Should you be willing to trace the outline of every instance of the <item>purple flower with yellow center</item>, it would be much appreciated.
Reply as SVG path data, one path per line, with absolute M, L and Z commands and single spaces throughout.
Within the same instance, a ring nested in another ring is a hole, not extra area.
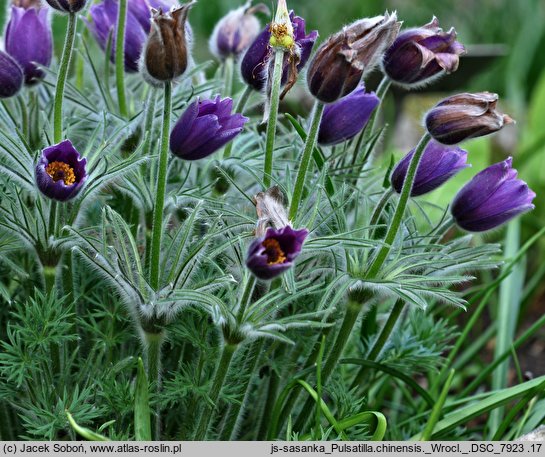
M 0 51 L 0 98 L 7 98 L 16 95 L 22 87 L 24 79 L 23 71 L 15 60 L 8 54 Z
M 191 104 L 182 115 L 172 130 L 170 138 L 170 148 L 173 154 L 185 160 L 198 160 L 210 155 L 229 142 L 241 132 L 245 124 L 249 119 L 240 114 L 232 114 L 232 108 L 233 102 L 231 98 L 222 99 L 219 95 L 213 100 L 198 100 Z
M 52 43 L 52 34 L 48 16 L 48 10 L 44 8 L 37 9 L 33 8 L 26 9 L 12 6 L 11 11 L 11 17 L 8 23 L 5 33 L 5 50 L 21 67 L 24 73 L 25 79 L 25 83 L 28 85 L 34 84 L 44 77 L 44 72 L 38 66 L 48 67 L 51 62 L 53 50 Z
M 465 140 L 491 134 L 514 122 L 509 116 L 501 113 L 496 110 L 498 95 L 494 93 L 483 92 L 479 93 L 464 93 L 451 96 L 444 99 L 428 112 L 425 118 L 425 123 L 428 133 L 436 140 L 441 143 L 450 145 L 459 143 Z
M 247 50 L 241 62 L 241 73 L 245 82 L 258 92 L 264 89 L 266 85 L 269 60 L 273 54 L 270 44 L 271 34 L 270 28 L 271 24 L 267 24 L 265 28 L 257 37 Z M 297 71 L 301 71 L 309 59 L 313 47 L 318 35 L 318 31 L 312 31 L 307 35 L 305 31 L 305 21 L 302 17 L 296 16 L 292 10 L 289 16 L 293 27 L 296 49 L 298 56 Z M 282 84 L 286 84 L 289 76 L 289 57 L 286 55 L 284 60 L 282 80 Z
M 41 154 L 35 170 L 35 177 L 38 188 L 46 197 L 63 202 L 72 199 L 78 194 L 87 178 L 86 166 L 87 160 L 83 159 L 68 139 L 62 142 L 44 149 Z
M 458 147 L 446 146 L 432 140 L 426 147 L 418 167 L 411 192 L 411 196 L 414 197 L 428 193 L 436 189 L 463 169 L 470 166 L 467 162 L 467 151 L 463 150 Z M 392 186 L 397 193 L 401 193 L 403 185 L 410 163 L 416 149 L 413 149 L 397 164 L 391 176 L 391 182 Z
M 360 132 L 365 126 L 369 120 L 373 112 L 379 104 L 379 100 L 375 93 L 366 93 L 363 84 L 358 89 L 334 103 L 329 104 L 325 107 L 318 134 L 318 142 L 323 145 L 333 145 L 341 143 L 352 138 Z
M 451 212 L 458 226 L 465 230 L 472 232 L 478 232 L 490 230 L 499 226 L 518 215 L 534 209 L 532 202 L 536 195 L 525 182 L 517 178 L 517 171 L 512 168 L 512 158 L 508 157 L 505 161 L 492 165 L 479 173 L 458 192 L 451 206 Z
M 383 58 L 383 68 L 386 75 L 393 81 L 402 85 L 412 86 L 424 84 L 443 74 L 448 74 L 457 70 L 459 63 L 459 56 L 465 54 L 465 47 L 456 40 L 457 35 L 453 27 L 446 33 L 440 28 L 437 18 L 433 17 L 431 22 L 419 28 L 411 29 L 402 32 L 386 52 Z
M 269 280 L 281 274 L 292 267 L 295 259 L 300 253 L 305 240 L 308 234 L 308 229 L 294 230 L 289 225 L 277 230 L 273 228 L 268 228 L 265 236 L 257 239 L 252 242 L 249 248 L 246 265 L 258 279 Z

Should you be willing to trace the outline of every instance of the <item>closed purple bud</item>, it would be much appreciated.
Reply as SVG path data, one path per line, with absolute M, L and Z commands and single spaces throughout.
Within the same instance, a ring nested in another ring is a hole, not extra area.
M 271 36 L 270 23 L 265 28 L 257 37 L 247 50 L 241 62 L 241 74 L 245 82 L 257 91 L 264 89 L 266 85 L 269 60 L 273 54 L 270 42 Z M 309 58 L 318 35 L 317 31 L 312 31 L 306 35 L 305 26 L 305 21 L 302 17 L 296 16 L 292 10 L 289 16 L 292 24 L 295 41 L 295 51 L 297 55 L 298 62 L 296 66 L 297 71 L 301 71 L 306 64 Z M 285 54 L 283 66 L 282 85 L 287 84 L 289 77 L 290 65 L 288 53 Z
M 459 63 L 459 56 L 465 53 L 465 47 L 456 40 L 456 33 L 453 28 L 446 33 L 440 28 L 437 18 L 433 17 L 431 22 L 419 28 L 406 30 L 400 34 L 389 49 L 385 52 L 383 60 L 383 68 L 386 75 L 393 81 L 402 85 L 415 86 L 423 84 L 443 74 L 448 74 L 457 70 Z
M 52 199 L 63 202 L 72 199 L 78 194 L 87 178 L 86 166 L 87 160 L 83 159 L 68 139 L 62 142 L 44 149 L 41 154 L 35 169 L 35 176 L 38 189 L 46 196 Z
M 419 196 L 435 190 L 460 171 L 470 166 L 467 162 L 467 152 L 455 146 L 446 146 L 432 140 L 426 147 L 418 167 L 411 192 L 412 197 Z M 401 160 L 396 166 L 391 176 L 391 182 L 392 186 L 397 193 L 401 193 L 409 165 L 414 154 L 415 150 L 413 149 L 405 156 Z
M 288 225 L 283 228 L 278 230 L 269 228 L 264 236 L 253 241 L 250 246 L 247 257 L 246 265 L 258 279 L 269 280 L 281 274 L 293 266 L 294 260 L 300 253 L 304 242 L 308 234 L 308 229 L 294 230 Z
M 237 58 L 251 45 L 258 35 L 260 31 L 260 24 L 254 13 L 259 12 L 269 14 L 268 8 L 262 4 L 251 6 L 251 0 L 244 5 L 231 11 L 218 22 L 214 29 L 209 43 L 211 52 L 219 59 L 223 60 L 229 57 Z
M 536 195 L 525 182 L 517 178 L 517 171 L 512 168 L 512 158 L 508 157 L 505 161 L 492 165 L 479 173 L 459 191 L 452 204 L 451 211 L 456 222 L 462 229 L 472 232 L 479 232 L 493 229 L 520 214 L 534 209 L 532 202 Z
M 514 122 L 509 116 L 496 111 L 498 95 L 493 93 L 484 92 L 475 94 L 467 93 L 458 94 L 444 99 L 428 112 L 425 118 L 425 125 L 430 135 L 440 143 L 449 145 L 456 144 L 468 139 L 487 135 L 500 130 L 503 126 Z
M 158 10 L 152 9 L 152 16 L 151 29 L 141 57 L 140 66 L 143 76 L 149 84 L 159 86 L 180 76 L 186 71 L 190 61 L 190 51 L 189 47 L 190 37 L 188 31 L 187 20 L 190 8 L 197 2 L 192 1 L 168 12 L 163 12 L 161 8 Z
M 345 27 L 339 32 L 328 38 L 319 48 L 312 60 L 307 75 L 307 80 L 310 91 L 316 98 L 325 103 L 333 102 L 353 91 L 358 85 L 364 74 L 373 69 L 380 60 L 385 49 L 389 47 L 397 36 L 401 23 L 397 21 L 396 13 L 391 14 L 385 13 L 385 15 L 372 18 L 361 19 Z
M 318 134 L 318 142 L 323 145 L 332 145 L 341 143 L 352 138 L 360 132 L 365 126 L 369 120 L 373 112 L 379 104 L 379 100 L 375 93 L 366 93 L 363 84 L 358 89 L 334 103 L 330 104 L 325 107 Z
M 21 67 L 24 73 L 26 85 L 31 85 L 36 83 L 44 77 L 44 72 L 37 65 L 48 67 L 51 62 L 53 50 L 52 43 L 52 34 L 48 16 L 48 10 L 44 8 L 37 9 L 33 8 L 26 9 L 12 6 L 11 11 L 11 17 L 8 23 L 5 33 L 5 51 L 14 58 Z
M 67 13 L 75 13 L 81 11 L 86 4 L 87 0 L 46 0 L 49 5 L 53 8 L 59 11 Z
M 116 36 L 118 13 L 118 2 L 115 0 L 104 0 L 100 3 L 94 4 L 90 9 L 91 22 L 87 21 L 87 25 L 102 49 L 105 50 L 109 39 L 111 40 L 111 47 L 109 51 L 111 61 L 115 63 Z M 131 72 L 137 72 L 139 68 L 138 63 L 150 26 L 150 13 L 148 7 L 147 18 L 147 29 L 142 25 L 137 17 L 133 14 L 131 6 L 133 2 L 129 2 L 129 6 L 126 18 L 126 25 L 124 49 L 124 66 L 126 71 Z M 140 2 L 136 0 L 134 3 Z
M 170 136 L 170 149 L 173 154 L 185 160 L 198 160 L 210 155 L 229 142 L 241 132 L 248 119 L 240 114 L 231 114 L 233 102 L 231 98 L 222 99 L 219 95 L 213 100 L 197 100 L 187 108 L 174 127 Z
M 6 98 L 11 97 L 17 94 L 23 85 L 24 77 L 22 70 L 14 59 L 4 52 L 0 51 L 0 98 Z

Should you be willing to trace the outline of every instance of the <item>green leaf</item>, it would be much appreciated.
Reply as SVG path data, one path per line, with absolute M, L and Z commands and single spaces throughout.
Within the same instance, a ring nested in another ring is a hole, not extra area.
M 94 432 L 91 430 L 84 427 L 79 426 L 75 421 L 70 412 L 66 410 L 65 412 L 69 422 L 73 429 L 80 435 L 84 438 L 89 441 L 111 441 L 106 437 Z
M 138 441 L 152 441 L 150 415 L 148 383 L 147 378 L 142 359 L 138 359 L 137 375 L 135 393 L 134 417 L 135 439 Z

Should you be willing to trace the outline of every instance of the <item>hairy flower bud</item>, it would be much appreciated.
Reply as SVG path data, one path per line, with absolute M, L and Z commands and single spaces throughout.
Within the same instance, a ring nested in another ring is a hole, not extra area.
M 438 18 L 433 17 L 431 22 L 419 28 L 406 30 L 399 35 L 390 48 L 385 52 L 383 60 L 383 68 L 386 75 L 393 81 L 401 85 L 412 86 L 422 85 L 443 74 L 451 73 L 457 70 L 459 63 L 459 56 L 465 53 L 465 47 L 456 40 L 456 33 L 453 27 L 449 32 L 444 32 L 439 26 Z
M 59 11 L 67 13 L 75 13 L 81 11 L 84 7 L 87 1 L 88 0 L 46 0 L 49 5 L 53 8 Z
M 396 13 L 391 14 L 387 13 L 383 16 L 362 19 L 344 27 L 341 31 L 328 38 L 317 51 L 310 65 L 307 75 L 307 80 L 310 91 L 316 98 L 326 103 L 330 103 L 352 92 L 358 85 L 364 74 L 373 69 L 381 58 L 384 50 L 390 46 L 398 34 L 401 23 L 397 21 Z
M 505 161 L 492 165 L 479 173 L 458 192 L 451 206 L 451 212 L 457 224 L 466 231 L 479 232 L 493 229 L 497 227 L 518 215 L 534 209 L 532 202 L 536 195 L 525 182 L 517 178 L 517 171 L 512 168 L 512 158 L 508 157 Z
M 223 60 L 229 57 L 238 58 L 252 43 L 258 35 L 261 29 L 259 21 L 254 13 L 261 12 L 265 14 L 270 14 L 269 9 L 263 4 L 252 6 L 250 0 L 244 5 L 231 11 L 216 24 L 209 42 L 211 52 L 219 59 Z
M 53 51 L 52 36 L 51 28 L 48 16 L 48 10 L 31 8 L 27 9 L 12 6 L 11 11 L 11 16 L 6 29 L 5 36 L 5 49 L 8 54 L 16 60 L 23 70 L 25 78 L 25 84 L 29 85 L 34 84 L 44 77 L 44 72 L 37 65 L 45 66 L 46 67 L 50 65 Z
M 189 43 L 186 24 L 189 10 L 197 1 L 193 1 L 164 14 L 162 9 L 156 10 L 152 8 L 152 26 L 141 59 L 141 69 L 144 77 L 148 83 L 158 86 L 167 81 L 171 81 L 184 73 L 188 66 L 190 59 Z
M 0 52 L 0 98 L 7 98 L 16 95 L 22 87 L 24 78 L 23 72 L 15 60 L 7 54 L 1 51 Z
M 410 194 L 413 197 L 419 196 L 435 190 L 463 169 L 468 167 L 467 160 L 467 152 L 455 146 L 446 146 L 432 140 L 426 147 L 419 164 Z M 415 150 L 414 148 L 397 164 L 392 173 L 391 178 L 391 182 L 392 186 L 397 193 L 401 193 L 408 169 Z
M 425 118 L 425 125 L 430 135 L 440 143 L 449 145 L 456 144 L 468 139 L 487 135 L 496 132 L 504 126 L 514 122 L 509 116 L 496 111 L 498 95 L 493 93 L 484 92 L 475 94 L 467 93 L 458 94 L 444 99 L 428 112 Z

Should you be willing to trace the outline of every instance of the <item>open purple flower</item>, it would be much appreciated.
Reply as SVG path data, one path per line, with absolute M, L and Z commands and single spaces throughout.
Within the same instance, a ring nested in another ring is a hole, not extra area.
M 213 100 L 197 100 L 189 106 L 180 118 L 172 130 L 170 138 L 170 148 L 173 154 L 185 160 L 198 160 L 210 155 L 229 142 L 241 132 L 248 119 L 239 113 L 231 114 L 233 102 L 231 98 L 222 99 L 219 95 Z
M 308 229 L 294 230 L 288 225 L 278 230 L 269 228 L 264 236 L 253 241 L 249 248 L 246 265 L 258 279 L 269 280 L 279 275 L 287 270 L 292 266 L 295 259 L 300 253 L 304 242 L 308 234 Z
M 432 140 L 427 146 L 420 161 L 411 192 L 412 197 L 422 195 L 435 190 L 460 171 L 470 166 L 467 162 L 467 152 L 455 146 L 446 146 Z M 415 150 L 413 149 L 405 156 L 401 160 L 396 166 L 391 176 L 391 182 L 392 186 L 397 193 L 401 193 L 404 181 L 412 158 L 414 154 Z
M 268 62 L 273 53 L 269 43 L 271 38 L 270 23 L 265 28 L 257 37 L 247 50 L 241 62 L 241 73 L 245 82 L 257 91 L 261 91 L 265 87 L 267 79 Z M 299 61 L 297 65 L 297 70 L 301 71 L 309 59 L 313 47 L 318 35 L 318 31 L 312 31 L 307 35 L 305 31 L 305 21 L 302 17 L 296 16 L 292 10 L 289 16 L 293 26 L 294 36 L 299 55 Z M 282 80 L 282 85 L 287 83 L 289 75 L 289 63 L 288 56 L 285 56 Z
M 78 194 L 87 178 L 86 165 L 86 159 L 82 158 L 69 140 L 65 140 L 60 143 L 44 149 L 41 154 L 35 170 L 35 177 L 38 188 L 43 194 L 52 199 L 60 201 L 66 201 L 72 199 Z
M 52 43 L 52 34 L 48 16 L 48 10 L 44 8 L 37 9 L 33 8 L 26 9 L 12 6 L 11 11 L 11 17 L 8 23 L 5 34 L 5 49 L 8 54 L 16 60 L 23 70 L 25 78 L 25 83 L 28 85 L 34 84 L 44 77 L 44 72 L 39 69 L 37 65 L 48 67 L 51 62 L 53 50 Z
M 522 213 L 532 210 L 534 206 L 532 202 L 536 195 L 525 182 L 517 178 L 517 171 L 512 168 L 512 158 L 508 157 L 505 161 L 492 165 L 479 173 L 459 191 L 452 204 L 451 211 L 456 223 L 465 230 L 473 232 L 479 232 L 493 229 Z
M 445 33 L 440 27 L 437 18 L 433 17 L 431 22 L 419 28 L 411 29 L 402 32 L 386 52 L 383 59 L 384 72 L 393 81 L 403 85 L 417 85 L 425 83 L 438 76 L 456 71 L 459 64 L 459 56 L 465 53 L 465 47 L 456 40 L 456 34 L 454 27 Z
M 363 84 L 358 89 L 334 103 L 329 104 L 325 107 L 319 130 L 318 138 L 318 142 L 323 145 L 332 145 L 341 143 L 357 135 L 365 126 L 379 103 L 379 100 L 375 93 L 366 93 Z
M 22 70 L 15 60 L 8 54 L 0 51 L 0 98 L 6 98 L 11 97 L 17 94 L 23 85 L 24 77 Z

